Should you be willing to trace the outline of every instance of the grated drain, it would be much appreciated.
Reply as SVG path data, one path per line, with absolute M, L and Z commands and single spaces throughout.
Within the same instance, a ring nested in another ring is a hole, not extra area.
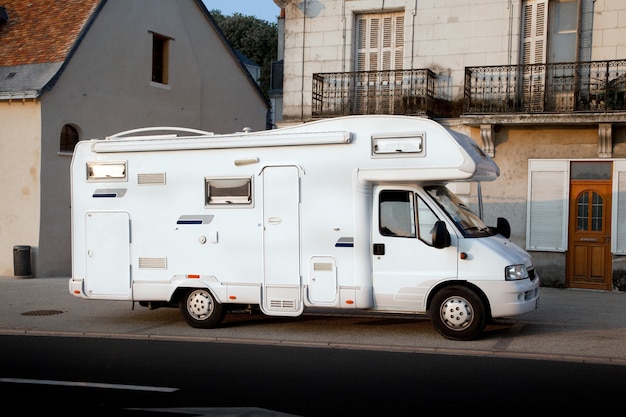
M 23 315 L 28 316 L 43 316 L 54 315 L 64 313 L 63 311 L 57 310 L 36 310 L 32 311 L 28 311 L 21 314 Z

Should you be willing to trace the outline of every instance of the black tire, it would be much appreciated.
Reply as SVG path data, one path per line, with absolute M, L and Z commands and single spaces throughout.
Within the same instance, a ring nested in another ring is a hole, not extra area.
M 436 293 L 432 300 L 430 311 L 430 315 L 431 321 L 435 329 L 444 337 L 451 340 L 472 340 L 478 337 L 484 331 L 486 320 L 486 309 L 483 300 L 472 290 L 466 287 L 456 285 L 443 288 Z
M 204 329 L 213 328 L 223 320 L 225 315 L 225 310 L 222 304 L 218 303 L 210 292 L 206 289 L 193 289 L 187 292 L 181 300 L 180 305 L 181 312 L 185 320 L 191 327 Z

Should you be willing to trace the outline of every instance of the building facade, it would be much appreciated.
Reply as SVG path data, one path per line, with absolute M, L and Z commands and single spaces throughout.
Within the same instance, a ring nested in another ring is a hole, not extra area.
M 221 133 L 239 131 L 246 127 L 258 130 L 265 130 L 269 103 L 211 17 L 201 0 L 51 0 L 47 1 L 5 0 L 0 3 L 0 149 L 0 184 L 3 196 L 0 206 L 0 276 L 14 276 L 16 246 L 30 246 L 31 276 L 69 276 L 71 272 L 70 245 L 70 183 L 69 170 L 74 144 L 79 140 L 106 137 L 122 131 L 150 126 L 179 126 Z
M 299 123 L 321 118 L 352 114 L 400 114 L 429 117 L 473 137 L 501 168 L 500 178 L 496 182 L 466 187 L 467 198 L 473 203 L 480 187 L 485 221 L 495 225 L 497 217 L 506 217 L 512 225 L 512 239 L 532 253 L 544 285 L 605 290 L 626 289 L 626 40 L 626 1 L 616 0 L 274 0 L 282 10 L 284 37 L 281 124 Z

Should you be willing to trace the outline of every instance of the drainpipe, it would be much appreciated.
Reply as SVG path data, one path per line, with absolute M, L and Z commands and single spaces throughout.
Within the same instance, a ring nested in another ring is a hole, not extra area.
M 301 121 L 304 122 L 304 90 L 305 68 L 305 54 L 306 24 L 307 0 L 303 1 L 303 33 L 302 40 L 303 38 L 302 45 L 302 63 L 301 84 Z
M 512 52 L 513 32 L 512 34 L 513 26 L 513 1 L 509 0 L 508 4 L 509 18 L 509 23 L 508 44 L 508 63 L 506 63 L 510 66 L 512 62 Z
M 342 72 L 346 72 L 346 49 L 348 45 L 347 46 L 346 36 L 347 30 L 346 7 L 345 5 L 346 1 L 342 2 L 342 24 L 343 28 L 342 33 Z
M 415 0 L 413 12 L 412 11 L 413 19 L 412 29 L 411 44 L 411 61 L 410 68 L 412 69 L 416 69 L 414 68 L 415 46 L 415 34 L 416 18 L 416 14 L 417 4 L 418 0 Z

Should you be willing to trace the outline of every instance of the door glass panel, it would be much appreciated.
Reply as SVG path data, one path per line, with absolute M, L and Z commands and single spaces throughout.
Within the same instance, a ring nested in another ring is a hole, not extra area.
M 603 204 L 602 197 L 597 193 L 593 191 L 592 200 L 592 216 L 591 221 L 592 231 L 602 231 L 602 224 Z
M 588 230 L 588 207 L 589 193 L 585 192 L 579 196 L 577 206 L 578 206 L 577 225 L 578 230 Z
M 590 198 L 590 192 L 586 191 L 579 195 L 577 203 L 577 230 L 582 231 L 602 231 L 603 223 L 603 200 L 601 195 L 593 191 Z
M 571 179 L 576 180 L 590 179 L 605 180 L 611 179 L 612 163 L 610 162 L 571 162 Z

